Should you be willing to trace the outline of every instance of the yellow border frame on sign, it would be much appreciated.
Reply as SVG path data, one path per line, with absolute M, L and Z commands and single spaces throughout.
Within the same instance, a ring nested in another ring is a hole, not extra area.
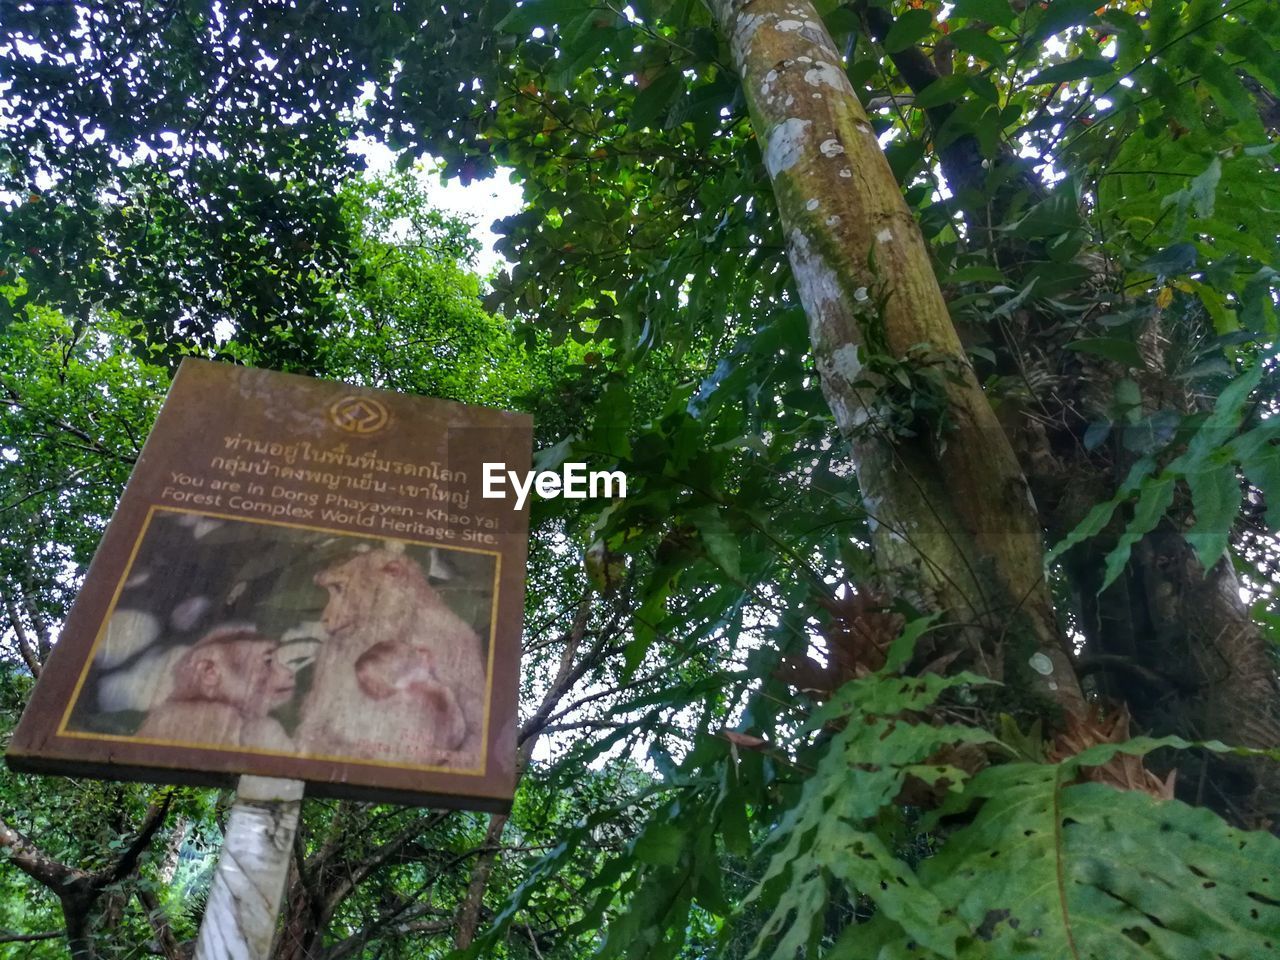
M 106 612 L 99 625 L 97 634 L 70 697 L 57 730 L 58 736 L 67 738 L 216 750 L 222 752 L 357 764 L 376 767 L 446 773 L 467 776 L 483 776 L 486 770 L 491 700 L 495 654 L 502 556 L 500 551 L 394 537 L 377 537 L 319 526 L 248 518 L 234 515 L 183 509 L 152 504 L 149 508 Z M 373 539 L 492 556 L 495 560 L 487 656 L 480 761 L 479 768 L 432 766 L 395 762 L 241 747 L 230 748 L 225 744 L 207 744 L 68 730 L 67 725 L 91 668 L 153 517 L 157 511 L 176 514 L 208 517 L 245 523 L 301 529 L 366 540 Z

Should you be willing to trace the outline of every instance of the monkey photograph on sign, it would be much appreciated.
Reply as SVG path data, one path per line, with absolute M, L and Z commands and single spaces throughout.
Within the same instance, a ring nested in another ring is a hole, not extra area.
M 497 565 L 496 553 L 340 534 L 268 521 L 242 520 L 156 507 L 147 522 L 116 593 L 115 602 L 61 723 L 61 735 L 339 760 L 461 772 L 483 769 Z

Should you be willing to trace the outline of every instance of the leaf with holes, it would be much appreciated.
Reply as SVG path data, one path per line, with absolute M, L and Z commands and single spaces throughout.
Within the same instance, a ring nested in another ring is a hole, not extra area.
M 900 795 L 909 777 L 940 790 L 958 789 L 968 775 L 952 766 L 926 762 L 941 749 L 954 745 L 992 742 L 992 736 L 975 728 L 910 723 L 901 713 L 931 705 L 945 690 L 985 681 L 964 673 L 951 677 L 899 678 L 881 673 L 845 684 L 810 721 L 810 726 L 843 717 L 844 727 L 833 737 L 814 774 L 804 784 L 798 801 L 783 817 L 768 843 L 773 858 L 743 907 L 759 900 L 774 905 L 750 955 L 792 960 L 798 950 L 812 946 L 829 903 L 828 886 L 834 878 L 847 894 L 867 896 L 885 916 L 911 931 L 917 942 L 943 956 L 954 956 L 954 942 L 962 932 L 939 900 L 919 883 L 910 867 L 895 855 L 881 834 L 880 814 Z
M 936 856 L 921 866 L 920 878 L 943 903 L 956 904 L 958 918 L 969 930 L 958 956 L 975 960 L 1034 957 L 1103 960 L 1251 960 L 1272 954 L 1280 939 L 1280 840 L 1266 833 L 1234 830 L 1209 811 L 1095 783 L 1070 785 L 1075 763 L 1058 766 L 1021 763 L 991 768 L 975 776 L 965 793 L 985 800 L 972 823 L 953 834 Z

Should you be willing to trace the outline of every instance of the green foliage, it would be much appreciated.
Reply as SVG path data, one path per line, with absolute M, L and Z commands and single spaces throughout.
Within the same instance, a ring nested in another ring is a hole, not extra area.
M 1280 912 L 1270 888 L 1280 874 L 1280 842 L 1269 834 L 1236 831 L 1207 810 L 1079 779 L 1081 773 L 1125 755 L 1140 756 L 1158 748 L 1191 749 L 1175 737 L 1095 747 L 1058 763 L 1007 758 L 1020 752 L 972 726 L 931 722 L 925 716 L 949 698 L 960 704 L 984 681 L 973 675 L 905 677 L 888 669 L 848 684 L 811 717 L 793 744 L 799 761 L 791 764 L 778 747 L 746 734 L 727 734 L 731 747 L 703 738 L 660 790 L 666 797 L 625 851 L 583 886 L 590 903 L 579 923 L 588 930 L 602 925 L 615 898 L 628 897 L 626 909 L 611 918 L 597 957 L 674 958 L 696 928 L 691 919 L 701 913 L 714 917 L 720 946 L 737 942 L 740 927 L 753 931 L 751 957 L 914 958 L 1092 957 L 1199 957 L 1207 947 L 1230 958 L 1261 956 L 1280 931 Z M 517 893 L 473 956 L 491 948 L 531 893 L 565 866 L 563 858 L 607 821 L 603 811 L 572 832 Z M 754 828 L 763 830 L 748 868 L 757 878 L 735 907 L 725 899 L 719 863 L 748 853 Z M 997 763 L 973 775 L 945 759 L 964 743 L 984 747 Z M 925 818 L 899 805 L 906 787 L 932 789 L 942 804 Z M 904 663 L 927 623 L 918 620 L 903 634 L 896 659 Z M 831 912 L 853 905 L 856 913 L 847 926 L 830 929 Z M 786 769 L 805 772 L 798 785 L 784 786 Z
M 984 682 L 978 677 L 964 673 L 948 678 L 933 676 L 916 679 L 880 674 L 848 684 L 814 716 L 814 721 L 839 725 L 794 805 L 781 819 L 763 848 L 773 854 L 766 871 L 742 906 L 761 898 L 773 911 L 761 929 L 752 955 L 791 960 L 801 948 L 813 955 L 822 931 L 821 920 L 831 896 L 866 897 L 880 914 L 911 932 L 921 945 L 946 954 L 959 933 L 943 902 L 917 882 L 909 866 L 894 853 L 901 825 L 895 830 L 893 806 L 909 778 L 933 788 L 960 789 L 968 775 L 935 757 L 941 749 L 959 744 L 991 742 L 988 734 L 972 727 L 912 722 L 906 712 L 927 709 L 946 690 Z
M 1133 513 L 1107 558 L 1102 590 L 1112 583 L 1124 569 L 1133 546 L 1162 521 L 1177 492 L 1178 481 L 1185 482 L 1194 511 L 1195 523 L 1185 534 L 1205 571 L 1209 569 L 1225 554 L 1242 502 L 1241 473 L 1262 493 L 1269 508 L 1267 521 L 1271 531 L 1280 530 L 1280 519 L 1274 505 L 1280 502 L 1280 424 L 1271 418 L 1258 422 L 1245 412 L 1257 404 L 1252 398 L 1270 362 L 1256 360 L 1250 369 L 1222 390 L 1210 415 L 1192 418 L 1187 427 L 1185 449 L 1160 468 L 1155 454 L 1139 459 L 1114 497 L 1096 506 L 1049 554 L 1050 560 L 1108 528 L 1118 507 L 1136 497 Z
M 23 121 L 10 123 L 0 153 L 4 213 L 0 235 L 0 278 L 26 277 L 33 300 L 84 321 L 100 307 L 119 311 L 145 331 L 148 344 L 173 359 L 192 341 L 208 352 L 218 343 L 219 324 L 231 324 L 236 338 L 292 367 L 314 362 L 318 327 L 333 319 L 330 285 L 351 270 L 350 247 L 359 235 L 343 217 L 339 190 L 361 166 L 347 142 L 358 131 L 380 136 L 396 150 L 448 154 L 447 172 L 469 180 L 494 169 L 488 150 L 475 142 L 476 123 L 460 119 L 479 102 L 472 85 L 477 69 L 492 69 L 493 9 L 447 11 L 424 0 L 400 4 L 393 10 L 367 5 L 309 9 L 286 5 L 263 17 L 257 3 L 178 0 L 158 12 L 148 0 L 126 0 L 94 11 L 89 41 L 75 5 L 9 5 L 3 27 L 7 105 Z M 0 325 L 14 316 L 0 308 Z M 380 82 L 370 98 L 365 84 Z
M 19 571 L 46 617 L 59 619 L 69 600 L 64 569 L 85 570 L 155 415 L 169 378 L 164 370 L 136 358 L 130 336 L 131 324 L 110 315 L 91 325 L 74 323 L 52 310 L 27 305 L 24 319 L 10 325 L 0 336 L 0 388 L 3 392 L 0 428 L 7 454 L 0 462 L 0 512 L 8 535 L 0 543 L 0 562 L 5 570 Z

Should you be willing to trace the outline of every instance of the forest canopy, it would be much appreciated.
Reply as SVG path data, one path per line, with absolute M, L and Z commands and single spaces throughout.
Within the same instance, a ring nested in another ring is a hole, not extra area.
M 627 498 L 533 504 L 516 799 L 509 816 L 307 800 L 274 957 L 735 958 L 1251 958 L 1280 944 L 1280 687 L 1278 334 L 1280 270 L 1280 8 L 1268 0 L 904 0 L 475 1 L 0 0 L 0 666 L 7 737 L 47 656 L 180 358 L 203 357 L 532 413 L 539 468 L 574 460 L 629 476 Z M 231 797 L 220 792 L 4 774 L 0 787 L 0 940 L 7 957 L 189 956 Z M 509 176 L 522 187 L 522 209 L 494 225 L 505 268 L 477 277 L 470 225 L 432 209 L 425 164 L 443 179 Z M 352 144 L 373 141 L 395 156 L 395 172 L 371 175 Z

